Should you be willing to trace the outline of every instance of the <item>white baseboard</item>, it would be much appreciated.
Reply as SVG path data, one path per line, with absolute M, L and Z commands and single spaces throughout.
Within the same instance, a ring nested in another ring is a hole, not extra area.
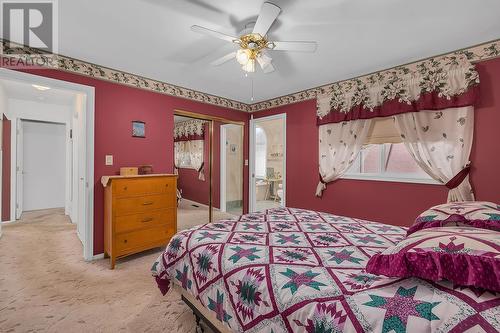
M 95 255 L 94 255 L 91 260 L 97 260 L 104 259 L 104 253 L 99 254 Z

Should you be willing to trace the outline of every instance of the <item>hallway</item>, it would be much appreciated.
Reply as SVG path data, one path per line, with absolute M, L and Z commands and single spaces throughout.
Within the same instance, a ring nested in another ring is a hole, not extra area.
M 82 246 L 76 234 L 76 226 L 70 223 L 61 208 L 23 213 L 21 221 L 3 225 L 3 234 L 0 240 L 0 332 L 26 332 L 31 331 L 70 332 L 146 332 L 170 331 L 175 332 L 194 332 L 194 321 L 191 312 L 180 299 L 180 295 L 174 292 L 162 297 L 150 273 L 150 266 L 160 253 L 161 249 L 156 249 L 118 261 L 115 270 L 110 270 L 107 258 L 86 263 L 82 256 Z

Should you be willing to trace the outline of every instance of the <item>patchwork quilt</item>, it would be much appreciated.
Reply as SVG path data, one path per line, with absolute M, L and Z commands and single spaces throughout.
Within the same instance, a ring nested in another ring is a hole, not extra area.
M 178 285 L 194 296 L 222 322 L 234 332 L 321 332 L 325 333 L 342 332 L 500 332 L 500 294 L 488 291 L 455 286 L 448 282 L 435 283 L 415 278 L 389 278 L 366 273 L 364 269 L 370 257 L 399 242 L 406 234 L 405 228 L 307 210 L 290 208 L 278 208 L 259 213 L 243 215 L 238 218 L 211 223 L 180 232 L 173 237 L 165 251 L 153 265 L 152 271 L 163 294 L 167 292 L 172 283 Z

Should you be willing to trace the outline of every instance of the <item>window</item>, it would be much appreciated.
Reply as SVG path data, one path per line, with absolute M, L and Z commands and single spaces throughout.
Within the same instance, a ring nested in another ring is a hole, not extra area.
M 343 177 L 349 179 L 361 179 L 386 181 L 409 182 L 419 183 L 440 184 L 423 171 L 414 160 L 406 148 L 403 143 L 383 143 L 381 144 L 369 144 L 365 145 L 352 165 Z
M 266 179 L 267 149 L 267 139 L 266 134 L 263 128 L 256 127 L 255 132 L 255 174 L 256 178 Z

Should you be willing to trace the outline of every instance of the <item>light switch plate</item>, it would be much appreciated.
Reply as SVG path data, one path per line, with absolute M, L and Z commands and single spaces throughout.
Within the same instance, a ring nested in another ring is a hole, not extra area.
M 113 164 L 113 155 L 106 155 L 105 158 L 105 165 L 108 166 L 114 165 Z

